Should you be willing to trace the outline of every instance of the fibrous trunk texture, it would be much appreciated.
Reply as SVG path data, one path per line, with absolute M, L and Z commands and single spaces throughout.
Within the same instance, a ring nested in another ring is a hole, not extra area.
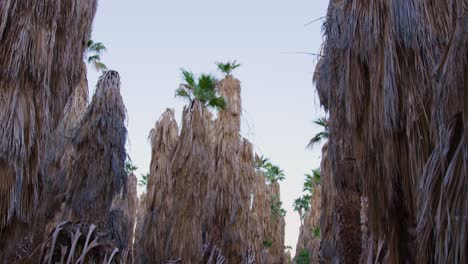
M 324 28 L 326 40 L 323 48 L 321 60 L 317 67 L 316 83 L 321 102 L 329 113 L 330 126 L 329 155 L 330 170 L 336 194 L 333 210 L 339 213 L 340 201 L 360 201 L 359 196 L 366 197 L 368 240 L 365 253 L 369 262 L 404 263 L 466 263 L 467 228 L 466 215 L 467 210 L 466 191 L 468 187 L 466 163 L 466 81 L 466 28 L 467 4 L 465 0 L 446 1 L 442 0 L 378 1 L 330 1 Z M 360 214 L 352 211 L 353 218 Z M 342 219 L 344 225 L 351 220 Z M 340 260 L 345 257 L 338 252 Z M 350 193 L 353 198 L 348 200 Z
M 178 139 L 178 128 L 174 114 L 174 110 L 168 108 L 150 132 L 150 138 L 152 149 L 152 158 L 150 168 L 150 172 L 148 180 L 147 191 L 141 202 L 140 212 L 138 218 L 134 250 L 137 263 L 149 263 L 154 262 L 158 263 L 169 257 L 168 247 L 168 243 L 171 239 L 170 229 L 172 225 L 172 218 L 174 202 L 173 188 L 174 182 L 171 162 Z
M 309 263 L 318 263 L 318 259 L 320 246 L 320 234 L 315 234 L 314 231 L 315 228 L 320 228 L 321 204 L 322 201 L 321 196 L 321 186 L 317 185 L 314 189 L 313 193 L 310 200 L 310 210 L 306 212 L 302 224 L 301 222 L 300 232 L 298 240 L 296 247 L 296 256 L 298 256 L 302 250 L 306 250 L 309 254 Z
M 249 175 L 242 173 L 241 147 L 240 124 L 240 119 L 242 110 L 240 95 L 241 89 L 239 81 L 229 75 L 219 82 L 218 93 L 225 98 L 227 108 L 220 111 L 214 125 L 215 133 L 215 174 L 210 176 L 208 186 L 208 193 L 206 203 L 207 220 L 206 224 L 208 239 L 208 247 L 214 246 L 220 249 L 225 258 L 232 263 L 241 263 L 244 258 L 247 254 L 246 241 L 250 197 L 249 186 Z
M 219 111 L 217 119 L 213 122 L 212 115 L 200 101 L 194 100 L 188 107 L 184 108 L 182 119 L 183 124 L 179 136 L 173 110 L 167 110 L 151 132 L 152 158 L 147 191 L 139 207 L 134 250 L 137 263 L 264 263 L 284 263 L 284 218 L 272 214 L 272 196 L 279 197 L 279 184 L 275 183 L 268 186 L 263 172 L 255 171 L 252 143 L 240 137 L 240 119 L 241 113 L 240 82 L 231 76 L 227 76 L 218 84 L 218 92 L 226 99 L 227 107 Z M 269 247 L 263 246 L 266 240 L 275 241 Z
M 203 207 L 207 191 L 208 179 L 214 175 L 214 163 L 212 138 L 210 138 L 212 126 L 211 122 L 211 114 L 202 103 L 195 101 L 189 106 L 185 108 L 183 114 L 183 123 L 177 146 L 171 163 L 172 165 L 173 189 L 172 193 L 174 202 L 172 209 L 173 213 L 170 219 L 171 224 L 169 229 L 170 237 L 167 242 L 167 258 L 181 258 L 183 262 L 192 263 L 197 263 L 201 261 L 203 256 L 202 245 L 203 247 Z
M 60 219 L 74 222 L 78 221 L 96 223 L 98 227 L 108 231 L 110 238 L 115 242 L 121 253 L 130 252 L 133 233 L 133 227 L 136 204 L 136 176 L 130 176 L 130 182 L 124 168 L 126 156 L 125 145 L 127 133 L 125 126 L 125 109 L 120 92 L 120 79 L 118 73 L 114 71 L 108 71 L 100 77 L 95 94 L 84 116 L 78 126 L 72 141 L 75 149 L 72 163 L 67 172 L 68 185 L 64 207 Z
M 91 25 L 96 9 L 97 0 L 42 1 L 38 2 L 30 0 L 23 1 L 5 0 L 0 2 L 0 65 L 0 122 L 2 126 L 0 130 L 0 237 L 0 261 L 7 261 L 5 256 L 11 253 L 7 246 L 15 245 L 17 240 L 27 232 L 38 207 L 42 180 L 41 172 L 46 151 L 53 132 L 62 115 L 66 103 L 80 81 L 83 70 L 83 53 L 90 35 Z
M 285 250 L 284 246 L 285 230 L 285 221 L 284 216 L 275 214 L 270 211 L 270 225 L 267 231 L 267 237 L 271 239 L 272 244 L 268 250 L 271 260 L 269 263 L 278 264 L 284 264 L 286 260 Z M 280 186 L 278 182 L 274 182 L 267 186 L 270 200 L 270 210 L 271 208 L 271 204 L 278 201 L 281 201 L 280 192 Z

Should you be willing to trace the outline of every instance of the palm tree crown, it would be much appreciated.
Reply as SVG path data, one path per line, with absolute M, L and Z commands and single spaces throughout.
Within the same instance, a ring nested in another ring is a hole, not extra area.
M 186 98 L 191 102 L 195 100 L 202 102 L 205 106 L 210 107 L 217 109 L 225 109 L 226 105 L 224 98 L 218 95 L 216 90 L 217 84 L 217 80 L 212 76 L 208 74 L 202 74 L 197 78 L 195 78 L 194 74 L 186 70 L 182 69 L 182 76 L 184 83 L 182 83 L 176 91 L 176 96 Z
M 329 125 L 327 119 L 324 117 L 322 117 L 312 122 L 318 125 L 322 127 L 323 127 L 323 131 L 322 131 L 318 133 L 311 139 L 310 140 L 307 146 L 309 148 L 311 148 L 322 141 L 328 139 L 329 137 L 330 132 L 329 131 Z
M 229 61 L 226 63 L 217 62 L 216 64 L 219 70 L 223 73 L 229 76 L 230 76 L 233 70 L 241 66 L 242 65 L 235 60 L 231 62 Z
M 106 65 L 101 61 L 101 54 L 108 49 L 100 42 L 94 42 L 91 38 L 87 43 L 86 55 L 86 59 L 88 63 L 92 65 L 97 71 L 105 71 L 108 69 Z

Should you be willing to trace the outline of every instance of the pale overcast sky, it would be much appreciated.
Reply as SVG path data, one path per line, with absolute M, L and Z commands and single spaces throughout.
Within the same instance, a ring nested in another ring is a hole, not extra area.
M 254 145 L 256 151 L 269 157 L 285 171 L 286 180 L 281 183 L 281 194 L 284 207 L 287 211 L 285 245 L 296 246 L 300 223 L 297 213 L 293 211 L 292 202 L 302 194 L 303 174 L 320 165 L 320 146 L 313 151 L 305 149 L 308 140 L 321 129 L 311 122 L 323 114 L 312 81 L 312 77 L 317 57 L 300 52 L 318 53 L 322 40 L 321 27 L 328 3 L 326 0 L 184 0 L 161 1 L 153 0 L 99 0 L 98 10 L 94 21 L 93 39 L 104 43 L 109 50 L 102 56 L 103 62 L 120 73 L 122 84 L 122 93 L 128 113 L 129 153 L 134 163 L 139 167 L 138 174 L 149 172 L 151 153 L 148 138 L 149 131 L 166 108 L 175 108 L 179 121 L 184 101 L 174 98 L 174 92 L 181 80 L 179 68 L 183 67 L 196 73 L 205 72 L 216 73 L 215 61 L 238 60 L 243 65 L 233 73 L 242 82 L 243 117 L 242 132 Z M 90 69 L 88 79 L 93 93 L 98 74 Z

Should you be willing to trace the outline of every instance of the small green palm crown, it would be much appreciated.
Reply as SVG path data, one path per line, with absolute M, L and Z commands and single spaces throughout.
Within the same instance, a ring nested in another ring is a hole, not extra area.
M 326 118 L 324 117 L 322 117 L 312 122 L 318 125 L 322 127 L 323 127 L 323 131 L 322 131 L 318 133 L 311 139 L 310 140 L 307 146 L 309 148 L 311 148 L 323 141 L 328 139 L 330 134 L 329 129 L 329 124 Z
M 86 55 L 86 59 L 88 63 L 92 65 L 95 69 L 97 71 L 107 71 L 107 67 L 101 60 L 101 54 L 108 49 L 100 42 L 95 42 L 91 39 L 87 41 Z
M 217 62 L 216 64 L 218 68 L 220 71 L 228 76 L 231 76 L 232 71 L 241 66 L 242 65 L 235 60 L 231 62 L 229 61 L 226 63 Z
M 192 72 L 183 69 L 181 69 L 183 82 L 176 91 L 176 96 L 179 97 L 185 98 L 192 102 L 196 100 L 202 103 L 207 107 L 213 108 L 217 110 L 226 108 L 226 103 L 223 97 L 217 95 L 217 85 L 218 81 L 212 76 L 208 74 L 201 74 L 197 79 Z

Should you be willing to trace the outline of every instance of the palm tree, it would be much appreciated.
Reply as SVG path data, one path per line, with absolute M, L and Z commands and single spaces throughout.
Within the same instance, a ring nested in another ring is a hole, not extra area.
M 310 210 L 310 202 L 311 196 L 307 194 L 296 199 L 293 204 L 294 211 L 296 211 L 299 213 L 301 222 L 301 224 L 305 216 L 305 212 Z
M 258 171 L 259 170 L 263 168 L 266 168 L 269 163 L 270 159 L 266 157 L 263 155 L 261 156 L 255 155 L 255 167 Z
M 219 70 L 227 76 L 231 76 L 232 71 L 241 66 L 242 65 L 235 60 L 231 62 L 229 61 L 226 63 L 217 62 L 216 64 Z
M 311 194 L 312 196 L 313 190 L 316 186 L 320 184 L 321 180 L 320 169 L 314 169 L 313 171 L 312 169 L 312 174 L 305 174 L 306 178 L 304 184 L 303 191 L 309 193 L 310 196 Z
M 281 181 L 285 179 L 285 176 L 284 171 L 277 166 L 270 163 L 268 163 L 267 166 L 266 170 L 265 175 L 267 179 L 270 183 Z
M 100 42 L 94 42 L 91 38 L 87 43 L 87 48 L 85 53 L 86 61 L 94 67 L 96 71 L 107 71 L 107 67 L 101 60 L 101 54 L 108 49 Z
M 141 177 L 138 182 L 139 186 L 146 187 L 148 182 L 149 174 L 150 173 L 145 173 L 147 174 L 142 174 Z
M 276 217 L 284 217 L 286 214 L 286 210 L 282 208 L 282 202 L 280 199 L 279 195 L 273 194 L 271 196 L 271 211 L 273 216 Z
M 312 148 L 313 147 L 317 144 L 329 138 L 329 125 L 328 121 L 325 117 L 321 117 L 314 121 L 313 122 L 318 125 L 322 127 L 323 127 L 324 130 L 318 133 L 311 139 L 310 140 L 307 146 L 308 148 Z
M 132 163 L 131 159 L 129 159 L 128 156 L 125 162 L 125 170 L 127 174 L 131 174 L 135 172 L 138 168 L 137 166 Z
M 188 99 L 191 103 L 196 100 L 202 103 L 207 107 L 210 107 L 218 110 L 221 109 L 225 109 L 226 105 L 224 98 L 218 95 L 216 89 L 217 84 L 217 80 L 212 76 L 208 74 L 202 74 L 196 79 L 193 73 L 186 70 L 182 69 L 182 76 L 184 83 L 180 84 L 179 88 L 176 91 L 176 96 Z

